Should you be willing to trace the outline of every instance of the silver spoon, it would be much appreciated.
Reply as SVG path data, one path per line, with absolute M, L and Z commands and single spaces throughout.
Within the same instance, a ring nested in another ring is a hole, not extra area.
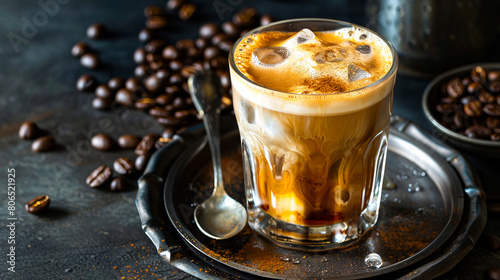
M 192 100 L 196 108 L 203 119 L 204 124 L 212 157 L 214 173 L 214 189 L 211 197 L 196 207 L 194 214 L 195 222 L 200 230 L 206 235 L 214 239 L 227 239 L 237 234 L 243 229 L 247 222 L 247 214 L 244 206 L 226 194 L 224 188 L 221 164 L 220 143 L 220 125 L 219 121 L 221 97 L 222 97 L 220 81 L 219 77 L 213 72 L 209 71 L 198 71 L 188 79 L 188 84 Z

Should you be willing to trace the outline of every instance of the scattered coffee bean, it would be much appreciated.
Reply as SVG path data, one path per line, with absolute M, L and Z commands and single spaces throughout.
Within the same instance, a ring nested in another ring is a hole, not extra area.
M 158 107 L 156 106 L 149 109 L 149 115 L 156 118 L 161 117 L 166 117 L 171 115 L 171 113 L 164 108 L 162 107 Z
M 153 38 L 153 34 L 151 30 L 148 28 L 143 28 L 138 34 L 138 40 L 143 43 L 147 43 L 149 41 Z
M 98 150 L 105 151 L 109 151 L 115 148 L 115 141 L 111 136 L 107 134 L 101 133 L 102 134 L 97 134 L 92 137 L 91 139 L 91 143 L 92 147 Z
M 153 134 L 149 134 L 145 135 L 135 149 L 135 154 L 140 155 L 150 154 L 152 153 L 154 148 L 154 144 L 156 140 L 157 136 Z
M 212 37 L 219 32 L 220 32 L 220 26 L 212 22 L 210 22 L 202 25 L 201 26 L 199 29 L 199 36 L 203 38 L 210 38 Z
M 101 110 L 108 110 L 111 108 L 113 101 L 113 99 L 107 98 L 103 98 L 97 97 L 92 100 L 92 106 L 94 109 Z
M 135 169 L 141 172 L 144 171 L 145 168 L 150 158 L 150 155 L 148 154 L 138 155 L 134 162 L 134 165 Z
M 160 53 L 167 44 L 166 40 L 160 39 L 154 39 L 150 41 L 144 46 L 145 51 L 148 53 Z
M 490 280 L 500 280 L 500 268 L 491 268 L 487 270 L 486 275 L 487 279 Z
M 43 212 L 43 211 L 47 210 L 50 204 L 50 200 L 49 196 L 45 195 L 41 195 L 29 201 L 25 204 L 25 208 L 28 213 L 34 214 L 38 214 Z
M 87 43 L 83 42 L 78 42 L 72 47 L 71 52 L 72 56 L 75 57 L 79 58 L 80 57 L 91 50 L 90 46 Z
M 150 70 L 148 66 L 144 64 L 141 64 L 136 67 L 134 71 L 134 76 L 139 78 L 143 78 L 147 76 L 151 70 Z
M 160 138 L 157 139 L 155 143 L 155 149 L 158 150 L 164 147 L 165 146 L 167 146 L 172 140 L 172 139 L 160 137 Z
M 196 12 L 197 9 L 195 5 L 191 3 L 185 3 L 180 7 L 179 14 L 180 19 L 184 20 L 188 20 L 192 18 Z
M 133 163 L 129 158 L 125 157 L 121 157 L 117 159 L 116 159 L 113 164 L 113 169 L 114 167 L 115 172 L 121 175 L 128 175 L 132 173 L 133 171 Z
M 222 24 L 222 29 L 226 35 L 232 38 L 235 38 L 239 36 L 240 32 L 239 26 L 238 28 L 235 23 L 231 21 L 227 21 Z
M 106 33 L 107 33 L 107 29 L 105 25 L 100 23 L 94 23 L 88 27 L 86 33 L 88 38 L 93 39 L 99 39 L 105 37 Z
M 34 139 L 39 136 L 40 130 L 37 124 L 33 122 L 28 121 L 26 122 L 25 122 L 20 126 L 18 134 L 20 139 Z
M 167 18 L 162 15 L 155 15 L 148 17 L 146 20 L 146 27 L 150 28 L 148 29 L 156 30 L 165 28 L 168 24 L 168 22 Z
M 100 59 L 98 55 L 94 53 L 85 53 L 80 57 L 80 61 L 81 65 L 85 67 L 90 69 L 94 69 L 98 67 L 101 64 Z
M 139 109 L 140 110 L 148 110 L 154 106 L 155 104 L 155 100 L 151 98 L 149 98 L 145 97 L 147 98 L 142 98 L 137 100 L 134 104 L 135 108 Z
M 114 93 L 109 87 L 107 84 L 102 84 L 98 86 L 97 86 L 95 90 L 95 93 L 96 97 L 102 98 L 105 99 L 110 99 L 114 98 Z
M 136 49 L 133 55 L 133 59 L 136 64 L 142 64 L 146 62 L 146 52 L 143 47 Z
M 96 88 L 97 84 L 97 81 L 95 77 L 87 74 L 85 74 L 81 76 L 80 77 L 77 81 L 76 86 L 77 90 L 81 92 L 87 92 L 92 91 Z
M 54 136 L 48 135 L 47 136 L 43 136 L 38 138 L 34 140 L 31 146 L 32 151 L 35 152 L 43 152 L 48 151 L 52 149 L 56 146 L 56 140 Z
M 131 91 L 125 88 L 121 88 L 123 89 L 118 90 L 115 96 L 115 100 L 117 103 L 127 107 L 132 107 L 135 101 L 134 95 L 131 92 Z
M 116 91 L 125 86 L 125 80 L 122 78 L 118 77 L 114 77 L 108 81 L 108 85 L 109 89 L 116 92 Z
M 260 21 L 260 25 L 262 26 L 267 25 L 273 22 L 273 20 L 272 16 L 268 14 L 265 14 L 261 16 Z
M 132 134 L 127 134 L 119 137 L 117 142 L 118 142 L 119 147 L 123 149 L 135 149 L 135 148 L 139 143 L 141 139 L 138 135 Z
M 252 26 L 256 25 L 259 19 L 258 17 L 258 13 L 256 9 L 252 7 L 247 7 L 242 10 L 233 16 L 233 22 L 238 26 L 244 28 L 252 27 Z
M 116 192 L 118 192 L 123 191 L 127 189 L 129 184 L 128 183 L 126 179 L 121 176 L 118 176 L 111 181 L 110 186 L 110 190 Z
M 169 139 L 173 139 L 173 138 L 175 134 L 175 129 L 172 127 L 166 127 L 162 133 L 161 137 L 164 138 Z
M 102 186 L 108 182 L 112 175 L 112 171 L 109 167 L 105 165 L 101 165 L 93 171 L 90 174 L 86 179 L 86 184 L 90 187 L 92 188 L 96 188 Z
M 187 1 L 185 0 L 169 0 L 167 3 L 167 9 L 172 10 L 179 10 L 182 5 Z
M 489 82 L 496 82 L 500 81 L 500 71 L 490 71 L 488 74 L 488 78 Z
M 500 249 L 500 237 L 490 233 L 483 233 L 483 235 L 481 237 L 483 243 L 489 250 L 496 251 Z
M 165 13 L 164 9 L 158 6 L 154 5 L 148 5 L 144 10 L 144 16 L 147 17 L 158 15 L 165 15 Z

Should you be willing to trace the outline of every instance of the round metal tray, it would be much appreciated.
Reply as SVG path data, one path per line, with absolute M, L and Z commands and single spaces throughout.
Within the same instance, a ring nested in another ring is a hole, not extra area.
M 171 144 L 155 154 L 139 182 L 139 191 L 136 201 L 144 229 L 157 247 L 160 255 L 173 265 L 200 278 L 229 279 L 235 278 L 246 279 L 260 278 L 281 279 L 293 278 L 352 279 L 380 277 L 403 278 L 435 277 L 450 269 L 471 250 L 485 224 L 484 196 L 478 181 L 463 158 L 459 154 L 429 137 L 411 122 L 395 117 L 392 122 L 386 173 L 386 183 L 383 193 L 380 219 L 376 227 L 365 235 L 356 245 L 345 249 L 311 253 L 278 247 L 247 228 L 242 233 L 228 240 L 216 241 L 206 237 L 197 228 L 193 220 L 193 211 L 197 204 L 205 200 L 211 193 L 213 178 L 209 151 L 205 144 L 202 127 L 194 127 L 175 139 Z M 224 118 L 222 138 L 224 181 L 230 195 L 244 203 L 239 140 L 234 118 Z M 367 266 L 364 261 L 366 255 L 373 252 L 381 256 L 383 263 L 378 270 Z

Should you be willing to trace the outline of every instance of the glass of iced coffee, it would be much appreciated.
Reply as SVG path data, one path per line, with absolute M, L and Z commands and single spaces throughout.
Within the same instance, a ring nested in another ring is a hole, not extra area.
M 229 56 L 234 108 L 241 138 L 247 206 L 250 227 L 279 245 L 306 250 L 323 250 L 346 246 L 357 240 L 376 223 L 378 217 L 387 148 L 390 118 L 392 110 L 393 90 L 398 62 L 396 52 L 389 42 L 370 30 L 345 22 L 322 19 L 297 19 L 278 22 L 258 28 L 248 33 L 235 44 Z

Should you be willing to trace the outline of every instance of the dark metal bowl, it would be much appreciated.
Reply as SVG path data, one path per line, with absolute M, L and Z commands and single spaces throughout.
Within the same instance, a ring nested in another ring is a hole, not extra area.
M 482 63 L 480 64 L 472 64 L 452 69 L 440 75 L 433 80 L 431 82 L 424 91 L 422 103 L 425 116 L 437 131 L 437 136 L 460 150 L 468 153 L 479 154 L 489 157 L 496 157 L 500 156 L 500 141 L 496 141 L 471 138 L 451 130 L 440 123 L 437 118 L 437 113 L 435 108 L 441 94 L 441 87 L 443 83 L 449 80 L 453 77 L 464 77 L 468 75 L 474 67 L 481 66 L 488 70 L 500 71 L 500 63 Z

